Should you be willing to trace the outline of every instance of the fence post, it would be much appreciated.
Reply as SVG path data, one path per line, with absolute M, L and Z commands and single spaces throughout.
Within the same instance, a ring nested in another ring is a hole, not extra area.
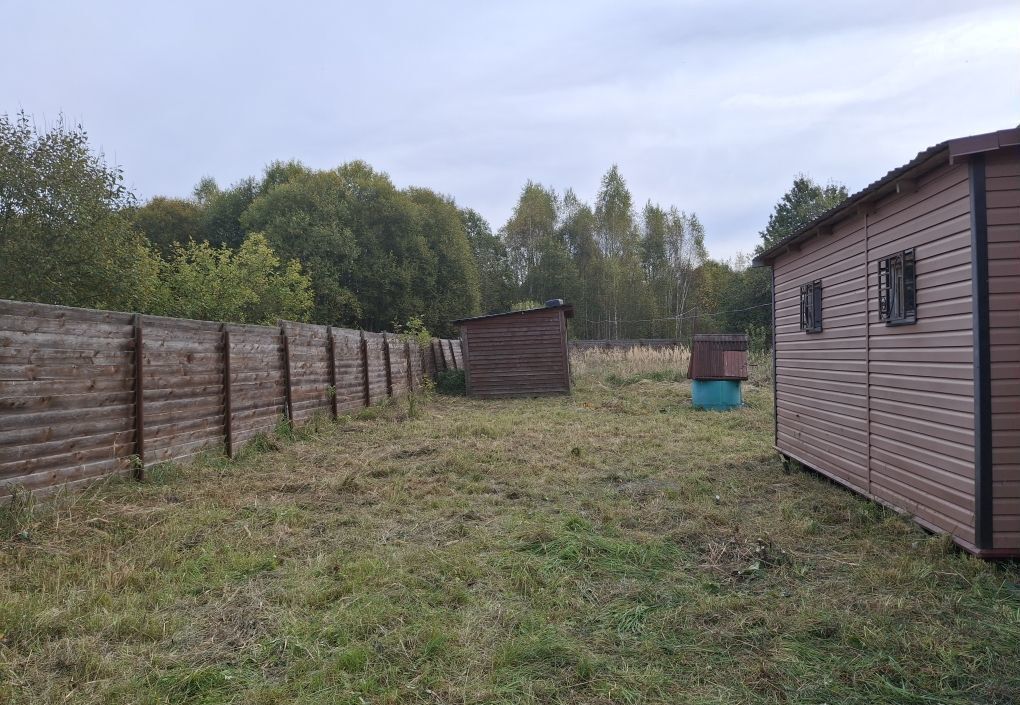
M 230 333 L 225 324 L 221 324 L 224 368 L 224 430 L 225 448 L 228 458 L 234 458 L 234 449 L 232 427 L 232 395 L 231 350 Z
M 283 368 L 284 374 L 285 398 L 285 415 L 288 421 L 293 422 L 292 392 L 291 385 L 290 359 L 289 352 L 289 344 L 287 332 L 285 324 L 281 321 L 280 326 L 280 330 L 284 360 Z
M 408 395 L 414 392 L 413 375 L 411 361 L 411 355 L 410 342 L 406 340 L 404 346 L 405 350 L 406 372 L 408 391 Z
M 364 331 L 360 332 L 360 345 L 362 361 L 362 366 L 365 406 L 367 407 L 371 405 L 370 381 L 369 374 L 368 346 Z
M 335 337 L 331 327 L 327 327 L 329 363 L 328 366 L 331 391 L 331 405 L 332 415 L 334 419 L 338 418 L 337 382 L 335 348 Z
M 433 373 L 437 378 L 440 371 L 439 369 L 439 365 L 436 353 L 436 347 L 434 339 L 430 339 L 429 345 L 433 364 Z
M 141 314 L 135 313 L 134 318 L 134 376 L 135 433 L 134 454 L 137 458 L 137 463 L 132 471 L 136 480 L 144 480 L 145 445 L 144 440 L 144 372 L 143 349 L 143 319 Z
M 383 335 L 383 347 L 386 375 L 387 397 L 393 397 L 392 376 L 391 361 L 389 343 L 388 339 L 385 333 Z

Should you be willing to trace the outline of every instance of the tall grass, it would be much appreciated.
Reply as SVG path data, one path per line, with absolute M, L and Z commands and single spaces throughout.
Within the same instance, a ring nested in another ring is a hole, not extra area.
M 680 378 L 687 374 L 690 358 L 690 349 L 684 346 L 647 348 L 575 350 L 570 353 L 571 367 L 575 377 L 602 376 L 613 376 L 617 378 L 625 378 L 656 373 L 673 373 Z M 771 351 L 749 352 L 749 383 L 756 386 L 772 387 L 772 368 Z

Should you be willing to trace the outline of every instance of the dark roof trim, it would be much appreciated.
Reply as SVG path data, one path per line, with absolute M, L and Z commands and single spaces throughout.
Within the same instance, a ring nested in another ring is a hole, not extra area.
M 452 325 L 459 325 L 468 322 L 504 317 L 519 316 L 523 316 L 533 313 L 554 310 L 562 310 L 567 318 L 572 318 L 574 314 L 574 308 L 572 304 L 563 304 L 561 305 L 544 307 L 484 315 L 460 319 L 451 321 Z
M 769 249 L 756 256 L 752 262 L 753 266 L 770 266 L 777 257 L 791 250 L 798 250 L 801 243 L 819 234 L 831 234 L 834 224 L 856 213 L 858 208 L 867 209 L 871 203 L 879 198 L 896 193 L 908 193 L 916 187 L 913 177 L 945 163 L 952 164 L 956 161 L 967 156 L 1012 146 L 1020 145 L 1020 127 L 948 140 L 922 151 L 907 163 L 889 172 L 787 237 Z

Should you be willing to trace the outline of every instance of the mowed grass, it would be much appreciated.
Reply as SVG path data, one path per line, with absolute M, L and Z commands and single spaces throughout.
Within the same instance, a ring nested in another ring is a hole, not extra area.
M 145 482 L 117 481 L 43 505 L 18 504 L 0 514 L 0 703 L 1014 703 L 1020 699 L 1020 568 L 973 559 L 900 517 L 805 471 L 785 473 L 771 449 L 772 400 L 765 386 L 749 386 L 747 408 L 731 413 L 694 412 L 677 359 L 657 370 L 653 361 L 589 354 L 576 362 L 577 388 L 572 397 L 497 401 L 435 398 L 410 419 L 403 403 L 305 431 L 270 451 L 153 472 Z

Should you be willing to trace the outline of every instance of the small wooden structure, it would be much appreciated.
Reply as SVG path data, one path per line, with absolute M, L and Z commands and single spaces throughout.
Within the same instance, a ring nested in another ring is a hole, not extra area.
M 744 334 L 695 334 L 693 341 L 688 372 L 688 379 L 702 381 L 714 381 L 723 380 L 742 381 L 748 379 L 748 336 Z
M 925 150 L 757 257 L 755 263 L 772 267 L 774 332 L 775 446 L 780 452 L 869 497 L 912 516 L 926 528 L 949 534 L 966 550 L 986 557 L 1020 557 L 1020 127 L 991 133 L 949 140 Z
M 747 362 L 748 338 L 746 334 L 695 334 L 692 347 L 688 375 L 691 380 L 692 402 L 695 408 L 722 411 L 738 408 L 743 405 L 741 382 L 747 379 Z
M 571 386 L 567 341 L 567 318 L 573 317 L 574 307 L 555 298 L 541 308 L 488 315 L 452 321 L 460 328 L 467 392 L 469 396 L 484 397 L 534 396 L 569 393 Z

